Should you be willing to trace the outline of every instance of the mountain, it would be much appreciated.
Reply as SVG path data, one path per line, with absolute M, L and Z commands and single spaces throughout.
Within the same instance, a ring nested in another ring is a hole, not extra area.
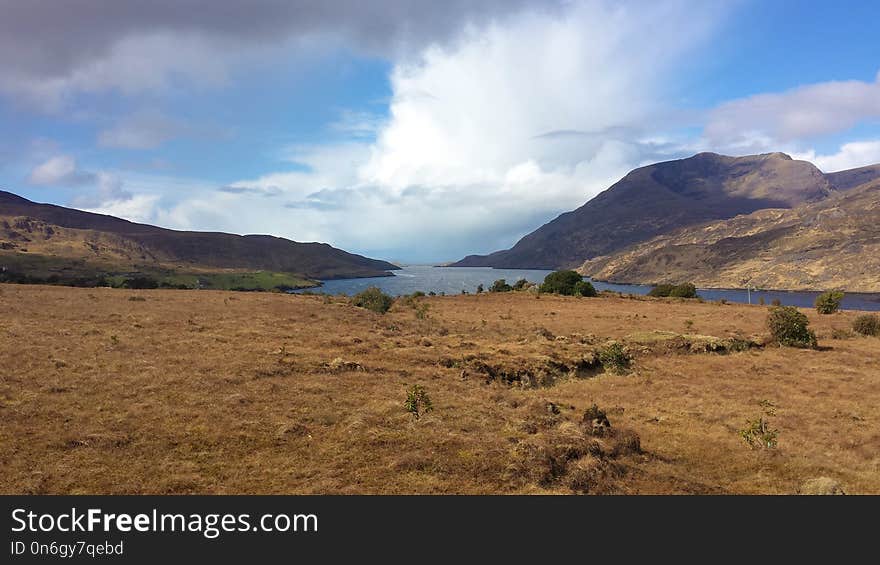
M 502 268 L 571 268 L 581 265 L 585 260 L 610 253 L 682 227 L 735 216 L 769 208 L 791 208 L 805 203 L 823 200 L 836 192 L 834 183 L 811 163 L 794 159 L 782 153 L 732 157 L 709 153 L 701 153 L 689 158 L 650 165 L 636 169 L 578 209 L 561 215 L 520 240 L 513 248 L 483 256 L 469 256 L 450 266 L 488 266 Z M 836 173 L 838 182 L 849 185 L 858 174 Z
M 60 276 L 64 273 L 88 274 L 100 271 L 110 274 L 139 272 L 173 274 L 188 273 L 195 276 L 220 273 L 266 272 L 291 275 L 304 279 L 321 279 L 384 276 L 398 267 L 390 263 L 349 253 L 322 243 L 301 243 L 266 235 L 239 235 L 209 232 L 179 231 L 131 222 L 119 218 L 47 204 L 39 204 L 5 191 L 0 191 L 0 266 L 7 270 L 30 271 Z
M 681 229 L 638 244 L 619 252 L 587 261 L 578 270 L 597 279 L 639 283 L 691 281 L 702 287 L 741 288 L 748 285 L 760 288 L 793 290 L 842 289 L 853 292 L 880 292 L 880 178 L 833 195 L 822 201 L 787 210 L 763 210 L 734 218 Z
M 880 179 L 880 164 L 876 164 L 858 168 L 831 173 L 827 173 L 825 176 L 837 190 L 848 190 L 854 187 L 865 184 L 876 179 Z

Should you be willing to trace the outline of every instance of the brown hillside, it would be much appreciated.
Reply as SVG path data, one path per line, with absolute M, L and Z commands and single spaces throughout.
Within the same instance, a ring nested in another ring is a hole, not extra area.
M 52 205 L 35 203 L 8 192 L 0 191 L 0 253 L 40 254 L 57 259 L 88 260 L 98 264 L 119 264 L 119 268 L 130 269 L 133 264 L 165 266 L 179 268 L 263 270 L 298 274 L 309 278 L 322 279 L 347 277 L 381 276 L 398 267 L 389 263 L 349 253 L 322 243 L 301 243 L 266 235 L 238 235 L 223 233 L 179 231 L 130 222 L 119 218 Z
M 818 168 L 808 162 L 793 160 L 785 154 L 777 153 L 740 157 L 731 157 L 710 153 L 701 153 L 690 158 L 654 164 L 634 170 L 614 185 L 576 210 L 564 214 L 521 239 L 513 248 L 486 256 L 470 256 L 451 266 L 486 266 L 516 268 L 553 268 L 578 266 L 586 259 L 610 253 L 630 245 L 679 228 L 712 220 L 729 218 L 767 208 L 788 208 L 826 198 L 836 190 Z
M 833 196 L 823 201 L 788 210 L 763 210 L 751 214 L 683 229 L 584 263 L 580 271 L 597 279 L 639 283 L 690 281 L 705 287 L 743 287 L 747 285 L 776 289 L 817 289 L 838 288 L 856 292 L 880 292 L 880 179 Z

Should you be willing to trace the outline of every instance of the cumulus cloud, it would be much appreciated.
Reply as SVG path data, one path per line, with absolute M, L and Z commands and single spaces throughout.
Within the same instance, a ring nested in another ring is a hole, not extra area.
M 453 42 L 425 47 L 418 56 L 398 61 L 391 74 L 392 97 L 387 122 L 380 124 L 374 140 L 286 148 L 284 155 L 295 168 L 229 184 L 216 191 L 223 199 L 213 201 L 201 196 L 182 201 L 162 213 L 177 225 L 202 225 L 211 229 L 267 230 L 295 239 L 328 241 L 345 248 L 405 260 L 451 259 L 476 251 L 490 251 L 506 246 L 560 212 L 578 206 L 634 167 L 675 151 L 675 144 L 644 125 L 662 122 L 667 85 L 682 57 L 707 37 L 719 13 L 701 3 L 628 4 L 589 1 L 570 4 L 563 12 L 528 11 L 480 26 L 471 26 Z M 666 32 L 658 38 L 657 21 L 663 21 Z M 353 123 L 364 116 L 352 114 L 345 118 Z M 660 41 L 665 45 L 662 52 L 651 47 Z
M 842 145 L 836 153 L 828 154 L 818 154 L 812 150 L 803 153 L 792 155 L 798 158 L 811 161 L 824 172 L 833 172 L 856 168 L 880 163 L 880 140 L 871 140 L 846 143 Z
M 846 130 L 865 120 L 880 119 L 880 73 L 875 82 L 854 81 L 833 81 L 804 86 L 783 92 L 760 94 L 724 103 L 710 112 L 704 132 L 710 143 L 719 146 L 743 146 L 783 144 Z
M 125 202 L 132 199 L 133 195 L 124 189 L 123 182 L 117 175 L 104 171 L 98 171 L 94 172 L 82 169 L 78 164 L 75 158 L 69 155 L 57 155 L 36 166 L 31 172 L 27 180 L 31 185 L 67 188 L 77 188 L 78 192 L 71 201 L 72 206 L 89 209 L 113 202 Z
M 94 182 L 95 174 L 79 169 L 75 158 L 69 155 L 56 155 L 38 165 L 32 170 L 27 179 L 29 184 L 41 186 L 78 186 Z

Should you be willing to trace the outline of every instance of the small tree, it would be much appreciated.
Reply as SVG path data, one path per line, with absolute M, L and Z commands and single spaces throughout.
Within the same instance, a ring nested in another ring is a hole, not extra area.
M 386 294 L 376 287 L 369 287 L 369 288 L 355 295 L 352 299 L 352 304 L 355 306 L 365 308 L 381 314 L 383 314 L 389 310 L 393 303 L 393 298 Z
M 772 307 L 768 315 L 767 324 L 772 336 L 775 341 L 784 346 L 806 348 L 814 348 L 818 345 L 815 333 L 809 329 L 809 321 L 806 315 L 791 306 Z
M 553 293 L 565 295 L 575 295 L 575 287 L 577 283 L 583 281 L 583 277 L 575 271 L 571 270 L 561 270 L 550 273 L 546 276 L 544 282 L 540 287 L 540 291 L 546 293 Z
M 841 301 L 844 297 L 844 293 L 839 291 L 829 291 L 819 295 L 816 299 L 815 306 L 818 313 L 823 314 L 832 314 L 839 310 Z
M 507 283 L 505 279 L 497 279 L 490 288 L 490 292 L 508 292 L 514 289 Z
M 669 295 L 670 297 L 687 298 L 696 298 L 697 294 L 695 285 L 691 283 L 684 283 L 673 287 Z
M 406 411 L 413 415 L 414 419 L 417 420 L 424 414 L 433 410 L 433 405 L 431 400 L 425 389 L 421 385 L 415 384 L 407 392 L 407 398 L 404 405 Z
M 668 297 L 671 293 L 675 286 L 671 284 L 658 284 L 651 289 L 648 293 L 648 296 L 655 297 Z
M 594 286 L 590 282 L 581 280 L 575 283 L 573 295 L 583 297 L 594 297 L 599 296 Z

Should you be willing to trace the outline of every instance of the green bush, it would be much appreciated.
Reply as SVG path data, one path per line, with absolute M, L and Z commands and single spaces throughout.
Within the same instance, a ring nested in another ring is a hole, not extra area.
M 525 289 L 527 284 L 529 284 L 527 280 L 522 278 L 517 280 L 513 286 L 514 291 L 515 290 L 521 290 Z
M 853 331 L 862 335 L 869 336 L 880 336 L 880 316 L 873 314 L 863 314 L 855 318 L 852 325 Z
M 815 333 L 809 329 L 809 321 L 807 316 L 790 306 L 772 307 L 768 315 L 767 324 L 772 336 L 775 341 L 784 346 L 807 348 L 815 348 L 817 344 Z
M 617 342 L 613 342 L 598 351 L 598 355 L 599 359 L 606 371 L 617 374 L 624 374 L 628 372 L 630 368 L 632 360 L 631 356 L 622 344 Z
M 817 311 L 821 314 L 832 314 L 839 310 L 841 301 L 844 297 L 844 293 L 839 291 L 830 291 L 821 294 L 816 298 L 815 305 Z
M 584 297 L 594 297 L 599 296 L 594 286 L 590 282 L 582 280 L 576 283 L 574 287 L 574 295 Z
M 655 297 L 669 297 L 671 293 L 675 286 L 671 284 L 660 284 L 655 286 L 648 292 L 648 296 Z
M 377 287 L 369 287 L 369 288 L 355 295 L 352 299 L 352 304 L 355 306 L 368 309 L 378 313 L 383 314 L 389 310 L 393 302 L 393 298 L 389 295 L 385 294 Z
M 740 436 L 751 448 L 756 449 L 762 448 L 767 449 L 773 449 L 777 447 L 778 443 L 778 430 L 771 429 L 768 420 L 762 416 L 760 416 L 754 420 L 747 421 L 746 426 L 739 431 Z
M 691 283 L 684 283 L 679 285 L 667 284 L 658 284 L 649 291 L 648 296 L 659 297 L 697 298 L 696 286 Z
M 506 283 L 506 279 L 499 279 L 495 281 L 489 290 L 491 292 L 508 292 L 514 289 L 513 287 Z
M 432 401 L 424 388 L 417 384 L 411 387 L 407 392 L 407 398 L 404 404 L 404 408 L 408 412 L 417 420 L 424 414 L 433 410 L 433 406 Z
M 687 298 L 697 298 L 696 286 L 691 283 L 683 283 L 685 284 L 678 285 L 673 288 L 669 295 L 670 297 Z
M 553 293 L 565 295 L 574 295 L 577 283 L 582 282 L 583 278 L 580 274 L 572 270 L 561 270 L 550 273 L 546 276 L 543 283 L 540 287 L 540 291 L 546 293 Z

